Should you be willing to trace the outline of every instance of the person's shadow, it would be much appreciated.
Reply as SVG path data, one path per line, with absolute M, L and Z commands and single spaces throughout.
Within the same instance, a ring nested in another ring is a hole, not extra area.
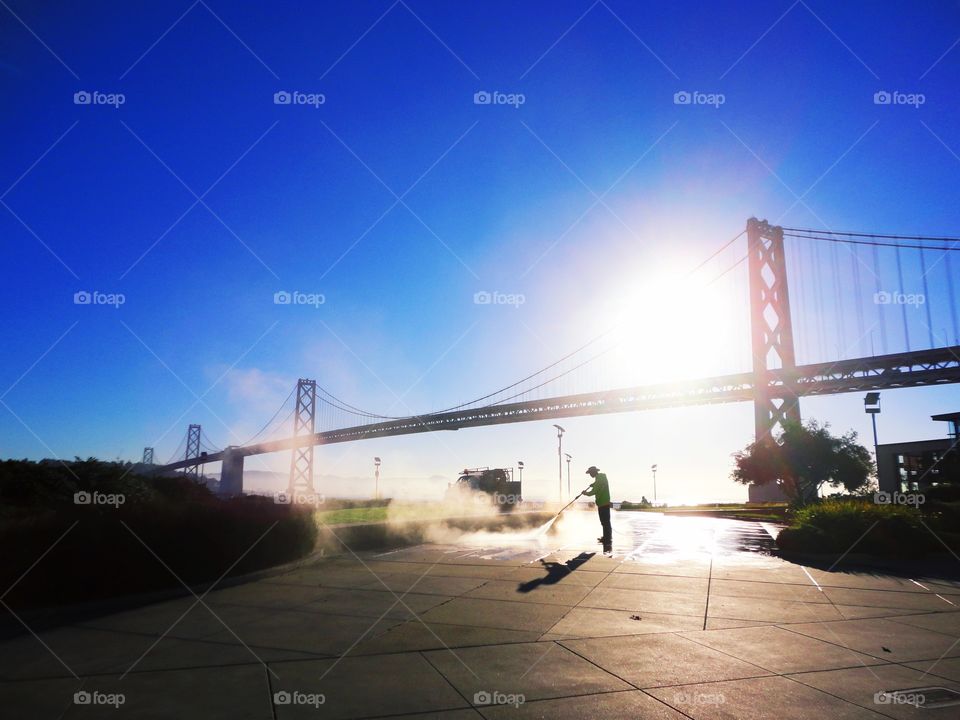
M 540 561 L 542 565 L 547 571 L 547 575 L 518 585 L 517 592 L 527 593 L 542 585 L 549 585 L 556 584 L 583 564 L 595 555 L 595 553 L 582 552 L 581 554 L 563 563 Z

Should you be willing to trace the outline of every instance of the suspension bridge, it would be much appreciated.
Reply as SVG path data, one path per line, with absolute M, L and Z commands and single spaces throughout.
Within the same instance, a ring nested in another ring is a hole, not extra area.
M 610 344 L 596 352 L 608 332 L 523 379 L 468 402 L 420 415 L 390 416 L 363 410 L 337 398 L 311 379 L 301 379 L 269 422 L 249 442 L 218 449 L 197 424 L 191 424 L 174 457 L 157 472 L 180 470 L 196 476 L 200 465 L 221 462 L 220 493 L 228 496 L 242 493 L 245 457 L 291 450 L 290 494 L 313 493 L 314 446 L 426 432 L 452 431 L 482 426 L 716 403 L 753 402 L 756 439 L 773 434 L 786 421 L 800 421 L 800 397 L 960 383 L 960 345 L 953 259 L 960 246 L 960 237 L 881 234 L 781 227 L 751 217 L 744 231 L 730 239 L 691 272 L 690 277 L 737 249 L 737 243 L 745 236 L 746 252 L 703 285 L 707 287 L 724 280 L 748 307 L 744 338 L 730 337 L 730 349 L 746 358 L 741 371 L 700 378 L 562 394 L 558 391 L 616 347 Z M 292 398 L 295 405 L 286 417 L 276 422 Z M 798 304 L 805 310 L 795 316 L 792 311 Z

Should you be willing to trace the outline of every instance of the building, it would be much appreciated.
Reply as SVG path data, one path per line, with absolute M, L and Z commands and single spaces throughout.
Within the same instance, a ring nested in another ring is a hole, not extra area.
M 960 436 L 960 412 L 930 416 L 932 420 L 949 422 L 948 436 L 941 439 L 877 445 L 877 465 L 879 490 L 886 492 L 922 492 L 931 486 L 948 482 L 960 482 L 960 450 L 956 447 Z

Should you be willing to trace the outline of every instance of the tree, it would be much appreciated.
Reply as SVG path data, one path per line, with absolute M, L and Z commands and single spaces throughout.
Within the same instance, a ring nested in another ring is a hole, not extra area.
M 777 438 L 764 438 L 750 444 L 743 450 L 734 454 L 735 466 L 731 474 L 732 479 L 739 483 L 763 485 L 773 482 L 780 484 L 787 495 L 801 505 L 817 500 L 823 484 L 836 488 L 842 487 L 849 492 L 860 490 L 866 486 L 874 468 L 869 451 L 857 442 L 857 433 L 852 430 L 840 436 L 830 434 L 828 424 L 820 425 L 813 419 L 804 424 L 791 422 L 784 423 L 784 431 Z

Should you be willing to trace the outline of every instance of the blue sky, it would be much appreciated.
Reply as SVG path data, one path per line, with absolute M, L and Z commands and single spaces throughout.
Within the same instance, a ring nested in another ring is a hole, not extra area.
M 556 386 L 565 392 L 748 369 L 744 268 L 699 291 L 746 252 L 742 239 L 689 279 L 683 275 L 740 230 L 752 214 L 787 226 L 959 235 L 960 122 L 957 118 L 960 8 L 954 3 L 762 3 L 492 2 L 222 3 L 7 3 L 0 11 L 2 93 L 0 177 L 4 340 L 0 355 L 0 454 L 4 457 L 95 456 L 136 460 L 146 444 L 163 460 L 177 447 L 188 422 L 200 422 L 215 445 L 241 442 L 265 423 L 299 377 L 309 377 L 357 406 L 393 415 L 450 406 L 509 383 L 568 353 L 620 318 L 627 349 Z M 574 468 L 596 463 L 609 471 L 615 495 L 648 493 L 646 468 L 655 461 L 673 497 L 740 498 L 746 493 L 727 481 L 730 454 L 751 439 L 752 409 L 741 405 L 567 421 Z M 547 494 L 555 485 L 556 439 L 548 423 L 321 448 L 317 472 L 354 478 L 371 474 L 370 457 L 384 456 L 384 479 L 452 475 L 462 466 L 527 463 L 528 494 Z M 880 333 L 855 333 L 851 306 L 842 332 L 836 314 L 815 309 L 816 276 L 831 289 L 830 252 L 840 252 L 836 281 L 851 294 L 848 249 L 824 248 L 818 262 L 809 249 L 796 252 L 798 348 L 801 361 L 867 354 Z M 960 406 L 960 390 L 952 388 L 885 392 L 881 439 L 926 438 L 942 433 L 926 416 Z M 870 435 L 859 394 L 803 402 L 804 413 Z M 929 276 L 935 340 L 950 337 L 945 260 Z M 74 304 L 80 291 L 123 294 L 122 307 Z M 280 291 L 323 294 L 319 307 L 274 304 Z M 475 292 L 523 295 L 522 305 L 476 305 Z M 323 104 L 275 104 L 275 92 L 323 94 Z M 475 104 L 475 92 L 522 94 L 523 104 Z M 123 94 L 123 104 L 75 104 L 77 92 Z M 876 92 L 923 95 L 923 104 L 875 104 Z M 928 343 L 923 312 L 910 308 L 914 348 Z M 722 104 L 676 104 L 676 92 L 723 96 Z M 916 253 L 908 259 L 905 289 L 920 287 Z M 249 467 L 284 469 L 290 459 L 277 455 Z M 896 289 L 888 256 L 881 284 Z M 876 315 L 865 285 L 857 302 Z

